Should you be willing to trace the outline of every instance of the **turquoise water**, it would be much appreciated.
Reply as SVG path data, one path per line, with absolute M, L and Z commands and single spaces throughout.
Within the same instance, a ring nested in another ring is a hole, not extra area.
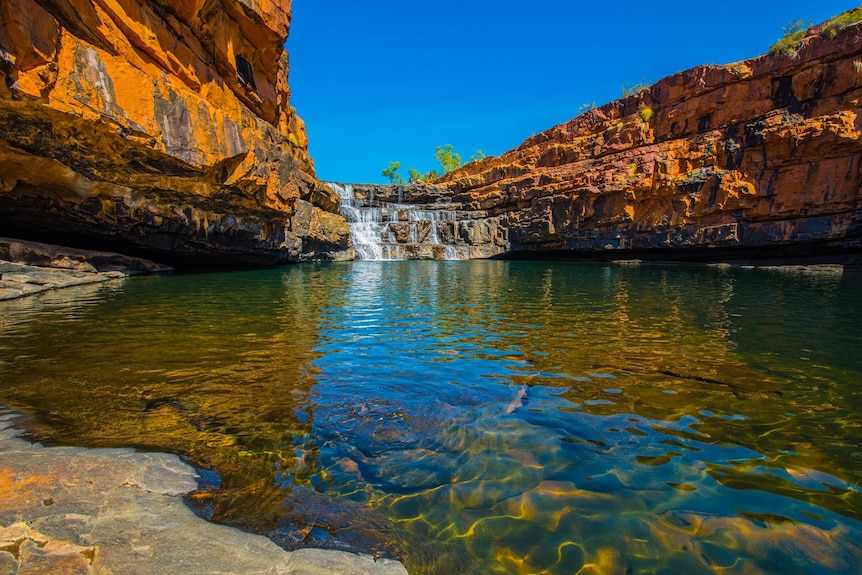
M 44 441 L 92 446 L 126 446 L 178 452 L 201 470 L 203 489 L 189 503 L 211 519 L 269 535 L 289 549 L 306 545 L 360 549 L 397 556 L 415 573 L 855 573 L 862 561 L 862 280 L 861 276 L 718 268 L 489 261 L 430 262 L 305 265 L 262 271 L 145 278 L 0 303 L 0 401 L 26 414 L 27 429 Z

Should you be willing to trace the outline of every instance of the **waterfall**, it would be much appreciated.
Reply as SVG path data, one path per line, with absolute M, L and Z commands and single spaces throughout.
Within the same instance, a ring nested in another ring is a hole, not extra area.
M 362 260 L 444 259 L 449 260 L 461 259 L 458 248 L 441 240 L 437 223 L 458 221 L 456 211 L 421 209 L 414 205 L 401 203 L 402 191 L 398 191 L 398 203 L 379 202 L 375 205 L 373 199 L 357 199 L 352 184 L 326 183 L 332 190 L 339 194 L 342 201 L 341 214 L 348 222 L 356 258 Z

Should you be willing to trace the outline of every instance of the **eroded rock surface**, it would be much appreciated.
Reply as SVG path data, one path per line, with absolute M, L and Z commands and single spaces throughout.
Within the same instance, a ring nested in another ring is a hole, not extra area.
M 727 66 L 701 66 L 673 75 L 634 95 L 603 106 L 531 138 L 512 151 L 471 164 L 448 174 L 439 184 L 449 188 L 452 202 L 477 215 L 483 211 L 489 222 L 507 230 L 506 252 L 589 254 L 649 250 L 704 255 L 716 248 L 759 250 L 772 249 L 775 256 L 812 253 L 854 253 L 862 249 L 862 51 L 862 26 L 855 24 L 843 29 L 833 38 L 814 27 L 791 54 L 775 53 Z
M 287 53 L 283 49 L 291 17 L 289 0 L 268 0 L 252 3 L 242 0 L 119 0 L 4 0 L 0 9 L 0 225 L 8 236 L 67 238 L 75 242 L 146 254 L 154 259 L 220 263 L 275 263 L 313 259 L 349 259 L 349 230 L 338 212 L 339 197 L 315 178 L 304 127 L 289 101 Z
M 343 552 L 308 549 L 286 552 L 267 538 L 209 523 L 195 515 L 183 502 L 182 494 L 197 488 L 192 469 L 173 455 L 118 449 L 92 449 L 36 446 L 17 437 L 19 432 L 9 426 L 15 415 L 0 409 L 0 573 L 79 574 L 149 575 L 153 573 L 216 574 L 283 574 L 314 575 L 407 574 L 399 562 Z
M 170 272 L 172 268 L 147 260 L 110 252 L 90 251 L 6 238 L 0 238 L 0 300 L 12 299 L 53 289 L 102 282 L 140 274 Z

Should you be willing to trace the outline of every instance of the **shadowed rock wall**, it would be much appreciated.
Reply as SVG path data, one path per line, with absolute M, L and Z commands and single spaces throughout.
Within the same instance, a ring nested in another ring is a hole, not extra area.
M 0 223 L 4 233 L 79 245 L 121 248 L 167 261 L 182 259 L 215 263 L 275 263 L 313 259 L 344 259 L 350 257 L 348 226 L 338 214 L 339 197 L 315 178 L 303 123 L 289 103 L 288 60 L 283 44 L 289 31 L 290 0 L 5 0 L 0 8 Z

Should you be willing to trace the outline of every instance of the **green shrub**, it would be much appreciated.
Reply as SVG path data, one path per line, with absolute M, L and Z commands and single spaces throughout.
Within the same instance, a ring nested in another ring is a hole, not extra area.
M 833 38 L 843 29 L 858 22 L 862 21 L 862 7 L 859 7 L 839 15 L 827 21 L 822 30 L 822 35 L 828 38 Z
M 802 41 L 807 33 L 802 20 L 790 23 L 782 29 L 786 32 L 783 37 L 776 42 L 770 49 L 770 53 L 775 54 L 779 53 L 792 58 L 796 56 L 803 43 Z
M 390 183 L 396 185 L 405 183 L 403 177 L 396 172 L 400 169 L 400 161 L 392 161 L 388 167 L 382 170 L 382 175 L 390 180 Z
M 438 146 L 435 156 L 444 173 L 457 169 L 462 165 L 461 155 L 454 151 L 452 144 L 446 144 L 444 147 Z
M 461 156 L 453 148 L 452 144 L 447 144 L 444 146 L 438 146 L 435 157 L 440 164 L 442 171 L 432 170 L 423 174 L 414 168 L 410 167 L 407 168 L 408 178 L 409 183 L 427 182 L 439 178 L 441 175 L 458 168 L 463 164 Z M 389 166 L 382 171 L 382 175 L 390 180 L 391 184 L 399 185 L 405 183 L 404 179 L 398 172 L 401 167 L 400 161 L 390 162 Z M 483 159 L 487 156 L 483 152 L 480 148 L 471 158 L 471 162 Z
M 647 124 L 653 116 L 654 112 L 650 106 L 645 105 L 641 105 L 638 111 L 638 114 L 642 120 Z
M 288 134 L 288 141 L 294 146 L 299 147 L 300 145 L 298 137 L 295 133 L 292 132 Z

